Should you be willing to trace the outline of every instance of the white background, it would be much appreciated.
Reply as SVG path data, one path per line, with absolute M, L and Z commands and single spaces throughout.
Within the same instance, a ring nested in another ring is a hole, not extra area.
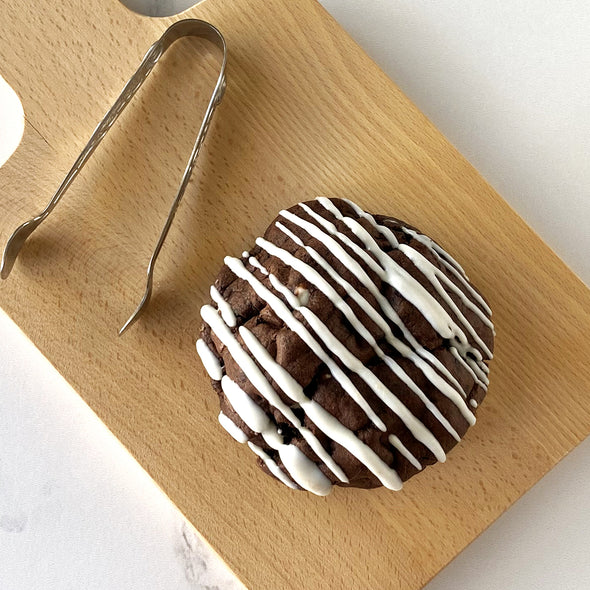
M 468 1 L 322 0 L 323 4 L 404 91 L 588 285 L 590 278 L 590 9 L 586 1 L 551 2 L 547 0 L 510 2 Z M 124 589 L 159 590 L 214 587 L 234 588 L 231 577 L 148 477 L 78 397 L 8 319 L 0 313 L 0 586 L 1 590 Z M 428 590 L 461 589 L 590 589 L 590 556 L 586 548 L 590 534 L 590 441 L 584 442 L 430 583 Z M 187 5 L 183 0 L 161 0 L 160 5 L 167 11 L 172 2 Z

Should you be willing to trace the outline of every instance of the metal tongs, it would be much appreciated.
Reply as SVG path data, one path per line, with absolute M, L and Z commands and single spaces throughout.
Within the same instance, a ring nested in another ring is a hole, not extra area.
M 225 70 L 227 57 L 227 50 L 224 38 L 218 29 L 209 23 L 195 19 L 187 19 L 174 22 L 148 50 L 137 70 L 126 84 L 116 101 L 98 125 L 84 148 L 52 198 L 42 212 L 19 226 L 10 237 L 3 252 L 0 273 L 2 280 L 7 278 L 24 243 L 34 230 L 47 218 L 114 123 L 135 94 L 164 53 L 175 41 L 186 36 L 193 36 L 207 39 L 216 45 L 224 53 L 218 78 L 210 99 L 188 162 L 166 221 L 149 262 L 147 270 L 147 283 L 143 298 L 133 313 L 119 331 L 119 336 L 136 321 L 150 300 L 152 291 L 154 266 L 172 223 L 188 183 L 207 132 L 215 109 L 222 99 L 226 86 Z

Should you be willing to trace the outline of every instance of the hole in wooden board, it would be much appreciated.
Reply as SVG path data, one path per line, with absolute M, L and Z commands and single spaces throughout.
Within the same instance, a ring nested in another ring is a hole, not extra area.
M 154 17 L 164 17 L 176 15 L 198 4 L 202 0 L 120 0 L 121 3 L 134 12 L 147 16 Z
M 23 135 L 25 122 L 22 104 L 17 94 L 0 74 L 0 168 L 9 159 L 16 150 L 21 141 Z

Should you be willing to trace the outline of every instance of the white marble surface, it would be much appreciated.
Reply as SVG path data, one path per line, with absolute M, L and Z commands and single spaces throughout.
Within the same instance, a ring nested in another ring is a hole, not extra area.
M 237 589 L 243 587 L 132 457 L 68 384 L 4 313 L 0 313 L 0 450 L 0 590 L 79 590 L 133 589 L 142 590 Z
M 10 158 L 20 143 L 23 135 L 25 123 L 22 105 L 19 98 L 10 85 L 0 76 L 0 167 Z
M 163 17 L 178 14 L 197 4 L 199 0 L 120 0 L 125 6 L 134 11 L 148 16 Z
M 548 0 L 494 3 L 481 0 L 422 2 L 411 0 L 322 0 L 323 4 L 481 172 L 588 284 L 590 280 L 590 107 L 590 13 L 584 0 L 554 3 Z M 1 590 L 126 589 L 238 588 L 238 583 L 136 463 L 34 347 L 4 315 L 0 314 L 0 586 Z M 584 590 L 590 587 L 590 556 L 586 548 L 590 523 L 590 441 L 585 441 L 430 583 L 427 590 L 476 587 L 482 590 L 502 588 Z M 187 5 L 185 0 L 161 0 L 167 12 L 172 1 Z

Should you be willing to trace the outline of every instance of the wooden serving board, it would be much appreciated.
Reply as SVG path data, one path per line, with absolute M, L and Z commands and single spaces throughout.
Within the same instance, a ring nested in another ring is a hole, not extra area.
M 228 89 L 156 270 L 155 296 L 146 315 L 121 339 L 116 332 L 141 298 L 147 260 L 170 205 L 216 73 L 217 57 L 203 46 L 183 40 L 167 54 L 54 213 L 25 246 L 9 280 L 0 286 L 0 303 L 250 588 L 419 588 L 590 432 L 590 292 L 566 267 L 314 0 L 208 0 L 187 13 L 214 22 L 226 37 L 229 49 Z M 218 403 L 193 347 L 200 327 L 199 309 L 226 253 L 237 255 L 249 247 L 279 209 L 319 194 L 350 197 L 369 210 L 401 217 L 436 238 L 458 259 L 491 302 L 498 333 L 491 388 L 474 427 L 444 465 L 436 465 L 407 483 L 402 493 L 337 489 L 327 499 L 290 491 L 259 471 L 249 450 L 230 439 L 217 424 Z M 57 3 L 17 0 L 0 5 L 0 72 L 22 97 L 27 120 L 25 139 L 16 154 L 0 172 L 0 241 L 46 202 L 147 48 L 174 19 L 150 19 L 131 13 L 115 0 L 69 0 Z

